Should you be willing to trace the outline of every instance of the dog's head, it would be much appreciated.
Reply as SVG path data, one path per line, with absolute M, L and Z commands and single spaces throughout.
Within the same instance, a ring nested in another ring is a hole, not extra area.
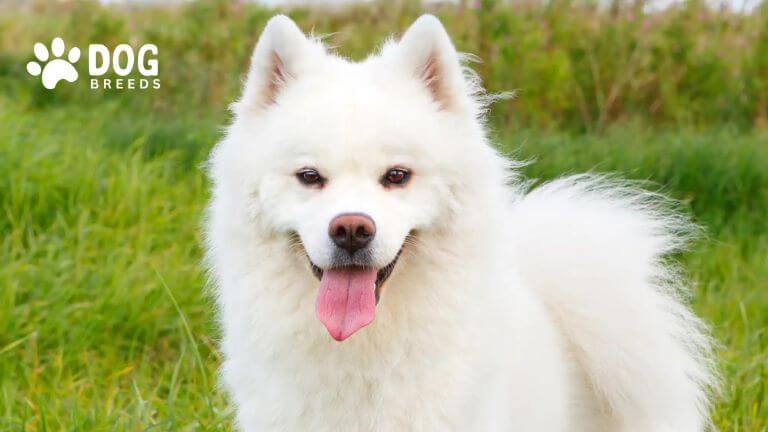
M 315 311 L 333 338 L 341 341 L 371 322 L 385 282 L 397 268 L 398 258 L 413 236 L 436 229 L 445 229 L 455 208 L 458 192 L 475 178 L 482 178 L 485 164 L 477 161 L 491 154 L 476 142 L 484 143 L 484 130 L 478 118 L 481 107 L 474 96 L 474 82 L 465 78 L 458 55 L 439 20 L 429 15 L 419 18 L 398 42 L 387 43 L 380 53 L 356 64 L 328 53 L 318 41 L 305 36 L 289 18 L 280 15 L 269 21 L 256 47 L 242 97 L 234 106 L 235 120 L 214 159 L 214 170 L 235 179 L 233 187 L 248 189 L 249 208 L 255 208 L 257 223 L 273 234 L 296 238 L 310 264 L 307 268 L 320 280 Z

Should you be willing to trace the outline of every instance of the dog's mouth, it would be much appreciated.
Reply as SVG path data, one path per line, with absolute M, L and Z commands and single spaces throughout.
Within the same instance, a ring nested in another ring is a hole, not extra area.
M 375 303 L 378 305 L 381 295 L 382 287 L 392 273 L 399 258 L 401 252 L 398 252 L 394 259 L 387 265 L 378 270 L 376 275 L 374 292 L 375 298 Z M 313 273 L 318 280 L 322 281 L 324 270 L 316 265 L 310 260 L 311 269 Z M 352 271 L 365 271 L 369 269 L 362 266 L 347 266 L 339 268 L 348 269 Z
M 343 341 L 359 330 L 372 322 L 374 318 L 376 307 L 380 299 L 383 286 L 391 275 L 397 263 L 400 252 L 394 258 L 388 265 L 378 269 L 374 267 L 355 265 L 340 266 L 322 269 L 310 261 L 313 273 L 320 281 L 316 303 L 316 314 L 319 320 L 323 323 L 331 337 L 338 341 Z

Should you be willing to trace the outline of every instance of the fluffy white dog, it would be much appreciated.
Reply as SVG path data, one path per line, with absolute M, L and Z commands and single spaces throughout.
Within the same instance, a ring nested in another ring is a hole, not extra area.
M 460 58 L 439 20 L 425 14 L 403 36 L 363 62 L 354 63 L 329 53 L 318 40 L 307 38 L 287 16 L 277 16 L 268 23 L 256 47 L 241 99 L 233 107 L 234 121 L 214 151 L 210 168 L 214 186 L 208 221 L 208 255 L 215 279 L 223 334 L 223 380 L 237 407 L 237 424 L 245 431 L 568 431 L 678 432 L 699 431 L 708 428 L 708 394 L 714 382 L 707 332 L 681 301 L 684 283 L 665 257 L 680 247 L 689 231 L 686 219 L 674 214 L 656 196 L 594 176 L 567 177 L 531 190 L 514 177 L 514 166 L 490 146 L 482 116 L 487 99 L 474 78 L 461 67 Z

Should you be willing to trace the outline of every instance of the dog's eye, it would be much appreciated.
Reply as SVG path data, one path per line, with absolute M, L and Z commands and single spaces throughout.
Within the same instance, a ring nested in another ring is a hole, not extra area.
M 316 169 L 310 168 L 303 168 L 296 173 L 296 177 L 302 184 L 310 186 L 322 186 L 325 182 L 325 178 L 322 177 Z
M 381 181 L 384 186 L 400 186 L 405 185 L 408 181 L 410 177 L 410 173 L 407 169 L 403 168 L 391 168 L 386 172 Z

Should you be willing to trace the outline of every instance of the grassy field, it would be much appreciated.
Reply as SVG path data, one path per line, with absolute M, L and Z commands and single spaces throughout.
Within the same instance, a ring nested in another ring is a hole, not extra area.
M 160 59 L 165 90 L 156 94 L 104 94 L 71 87 L 45 93 L 32 78 L 19 74 L 30 54 L 33 39 L 47 26 L 66 32 L 47 9 L 17 12 L 17 20 L 0 19 L 0 205 L 0 430 L 121 430 L 231 430 L 232 412 L 217 384 L 217 334 L 201 262 L 200 223 L 208 192 L 201 165 L 226 120 L 225 105 L 234 95 L 251 42 L 268 11 L 253 9 L 237 15 L 217 2 L 207 10 L 221 14 L 208 28 L 213 34 L 210 44 Z M 502 102 L 492 123 L 498 146 L 512 157 L 537 160 L 522 171 L 539 180 L 577 171 L 618 172 L 627 178 L 648 180 L 684 204 L 708 233 L 682 257 L 696 283 L 692 299 L 694 309 L 708 321 L 721 345 L 717 353 L 724 380 L 724 389 L 716 404 L 715 422 L 722 431 L 768 431 L 768 173 L 768 132 L 761 126 L 760 95 L 726 113 L 693 107 L 702 100 L 688 101 L 684 87 L 665 93 L 662 112 L 643 118 L 643 100 L 630 91 L 613 109 L 590 101 L 584 118 L 577 107 L 555 102 L 532 82 L 523 86 L 519 101 Z M 91 14 L 88 22 L 107 35 L 131 33 L 137 12 L 106 9 L 91 5 L 66 13 Z M 187 11 L 163 10 L 155 20 L 183 16 L 176 24 L 182 32 L 202 20 L 202 5 Z M 407 8 L 403 13 L 357 23 L 375 22 L 379 31 L 401 29 L 416 11 Z M 510 77 L 497 77 L 506 62 L 502 56 L 479 69 L 489 75 L 491 88 L 502 88 Z M 321 19 L 302 11 L 299 19 L 330 31 L 350 19 L 350 15 Z M 758 16 L 740 24 L 728 16 L 732 26 L 720 31 L 735 37 L 762 22 Z M 234 20 L 232 50 L 224 51 L 222 28 L 227 19 Z M 367 35 L 354 49 L 373 49 L 375 36 Z M 692 117 L 679 118 L 673 101 L 691 109 Z M 157 32 L 173 47 L 191 44 Z M 530 66 L 517 76 L 525 83 L 536 70 Z M 206 71 L 184 76 L 191 66 L 210 66 Z M 460 32 L 460 17 L 448 15 L 446 20 Z M 33 21 L 41 25 L 26 33 L 19 29 Z M 757 72 L 750 85 L 759 85 L 761 75 Z M 74 39 L 86 36 L 71 29 Z M 724 93 L 736 92 L 728 82 Z

